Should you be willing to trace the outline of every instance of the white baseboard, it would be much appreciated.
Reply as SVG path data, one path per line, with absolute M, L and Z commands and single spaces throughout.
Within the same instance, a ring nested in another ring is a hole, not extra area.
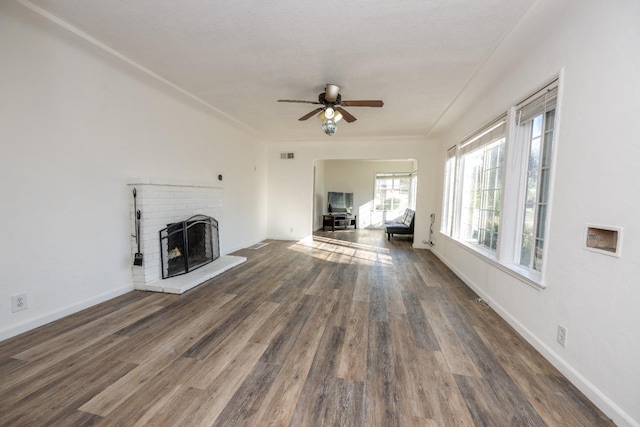
M 601 410 L 619 426 L 640 427 L 640 423 L 633 418 L 611 400 L 577 370 L 535 335 L 507 310 L 498 304 L 487 294 L 470 278 L 461 272 L 445 257 L 432 247 L 432 252 L 446 265 L 466 284 L 477 294 L 504 320 L 511 326 L 547 360 L 557 369 L 575 386 L 583 393 Z
M 283 235 L 274 235 L 276 236 L 271 236 L 266 238 L 266 240 L 288 241 L 296 242 L 297 241 L 303 240 L 309 237 L 310 236 L 303 236 Z
M 132 285 L 127 286 L 112 290 L 104 293 L 78 302 L 66 307 L 41 315 L 37 317 L 7 328 L 0 330 L 0 341 L 2 341 L 64 317 L 75 313 L 90 307 L 109 300 L 134 290 Z

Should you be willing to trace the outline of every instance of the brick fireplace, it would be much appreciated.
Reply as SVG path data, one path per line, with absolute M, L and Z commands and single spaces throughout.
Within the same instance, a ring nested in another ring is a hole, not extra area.
M 158 233 L 169 225 L 179 223 L 195 215 L 201 215 L 215 218 L 223 228 L 223 199 L 224 189 L 221 184 L 215 183 L 165 181 L 157 179 L 131 179 L 129 184 L 131 235 L 136 236 L 133 191 L 135 187 L 137 208 L 141 211 L 140 232 L 140 249 L 144 260 L 142 266 L 132 266 L 134 288 L 140 290 L 174 293 L 181 293 L 232 267 L 244 262 L 247 258 L 230 256 L 221 256 L 210 264 L 180 276 L 162 280 L 162 268 L 161 246 Z M 131 238 L 131 263 L 137 250 L 135 238 Z M 221 240 L 220 247 L 225 247 Z

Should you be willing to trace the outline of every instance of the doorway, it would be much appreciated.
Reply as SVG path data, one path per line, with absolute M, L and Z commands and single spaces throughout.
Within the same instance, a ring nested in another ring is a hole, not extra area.
M 322 230 L 322 221 L 323 215 L 328 213 L 328 192 L 353 193 L 353 214 L 357 219 L 357 228 L 370 228 L 374 229 L 383 228 L 385 221 L 394 219 L 402 215 L 405 207 L 415 208 L 418 171 L 417 159 L 378 160 L 352 159 L 323 159 L 314 161 L 313 172 L 313 230 Z

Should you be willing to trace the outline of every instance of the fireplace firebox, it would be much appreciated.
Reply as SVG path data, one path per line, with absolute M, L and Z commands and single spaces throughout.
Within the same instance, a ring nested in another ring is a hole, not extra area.
M 214 218 L 203 215 L 195 215 L 181 222 L 168 224 L 166 228 L 160 231 L 160 248 L 162 271 L 162 278 L 164 279 L 187 273 L 214 261 L 220 257 L 218 223 Z

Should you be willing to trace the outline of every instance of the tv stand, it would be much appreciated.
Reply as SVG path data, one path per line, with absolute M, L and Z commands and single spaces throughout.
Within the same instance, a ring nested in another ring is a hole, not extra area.
M 341 227 L 348 228 L 352 225 L 357 230 L 357 215 L 354 215 L 346 213 L 331 213 L 323 215 L 323 232 L 326 227 L 331 227 L 331 231 L 335 231 L 336 227 Z

